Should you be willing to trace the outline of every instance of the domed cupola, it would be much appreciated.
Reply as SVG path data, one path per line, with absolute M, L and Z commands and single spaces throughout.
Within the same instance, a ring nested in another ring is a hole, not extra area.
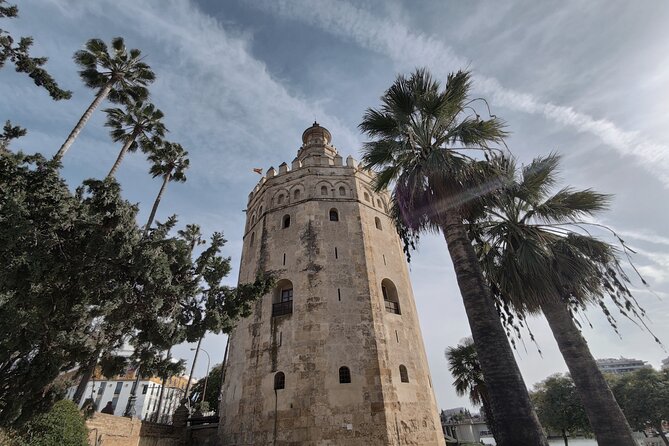
M 332 138 L 331 134 L 326 128 L 321 126 L 315 121 L 313 125 L 305 130 L 302 135 L 302 145 L 298 152 L 297 158 L 304 163 L 305 158 L 314 157 L 323 157 L 333 159 L 337 154 L 335 147 L 331 145 Z

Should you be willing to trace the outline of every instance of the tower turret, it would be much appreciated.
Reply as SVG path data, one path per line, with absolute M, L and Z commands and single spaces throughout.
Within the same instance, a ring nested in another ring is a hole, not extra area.
M 252 315 L 240 321 L 231 333 L 222 389 L 220 434 L 223 445 L 335 444 L 340 445 L 444 445 L 443 439 L 404 254 L 398 236 L 388 215 L 389 195 L 373 191 L 373 174 L 360 168 L 350 155 L 344 162 L 331 143 L 330 131 L 315 123 L 302 134 L 302 145 L 290 169 L 282 163 L 278 173 L 266 175 L 249 198 L 240 272 L 240 282 L 251 282 L 259 271 L 276 271 L 278 281 L 274 290 L 256 303 Z

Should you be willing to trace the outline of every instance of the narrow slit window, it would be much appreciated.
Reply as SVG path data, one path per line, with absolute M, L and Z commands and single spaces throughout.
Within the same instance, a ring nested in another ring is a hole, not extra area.
M 284 252 L 283 257 L 283 264 L 285 267 L 286 261 L 286 255 Z
M 338 259 L 338 251 L 336 246 L 334 251 L 335 255 L 335 259 Z
M 282 228 L 285 228 L 283 229 L 290 227 L 291 221 L 290 215 L 285 215 L 282 220 Z
M 338 300 L 341 301 L 341 291 L 338 287 L 337 291 L 338 295 Z
M 343 366 L 339 368 L 339 382 L 342 383 L 351 383 L 351 375 L 350 370 L 347 366 Z
M 383 259 L 384 265 L 387 265 L 385 255 L 383 255 Z
M 399 367 L 401 382 L 406 383 L 410 382 L 409 381 L 409 379 L 407 369 L 404 365 L 400 365 Z
M 285 389 L 285 374 L 282 372 L 277 372 L 274 377 L 274 389 L 277 390 Z
M 378 230 L 382 230 L 382 226 L 381 221 L 379 217 L 375 217 L 375 225 Z
M 254 239 L 255 233 L 251 233 L 249 244 L 250 247 L 252 247 L 254 243 Z

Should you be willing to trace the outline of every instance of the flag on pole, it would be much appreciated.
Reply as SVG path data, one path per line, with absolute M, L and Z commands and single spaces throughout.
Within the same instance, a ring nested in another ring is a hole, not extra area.
M 264 174 L 263 173 L 263 169 L 261 168 L 252 168 L 253 172 L 258 173 L 260 175 Z

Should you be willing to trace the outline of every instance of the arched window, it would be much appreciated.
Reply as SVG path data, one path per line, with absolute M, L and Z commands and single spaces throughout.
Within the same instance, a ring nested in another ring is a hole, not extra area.
M 342 383 L 351 383 L 351 375 L 350 370 L 347 366 L 343 366 L 339 368 L 339 382 Z
M 297 188 L 294 192 L 294 198 L 295 200 L 299 200 L 300 198 L 301 191 L 298 189 Z
M 393 282 L 388 279 L 383 279 L 381 283 L 381 289 L 384 301 L 386 311 L 392 313 L 397 314 L 401 314 L 398 295 L 397 290 Z
M 377 229 L 382 230 L 382 228 L 381 221 L 379 217 L 375 217 L 375 225 Z
M 364 194 L 364 198 L 366 201 L 370 201 L 370 197 L 368 193 L 366 191 Z
M 342 186 L 340 186 L 339 189 L 339 195 L 342 196 L 346 196 L 346 189 Z
M 283 204 L 284 200 L 284 195 L 282 194 L 280 194 L 277 199 L 277 203 L 280 205 Z
M 253 232 L 250 237 L 249 246 L 252 247 L 254 243 L 254 239 L 255 233 Z
M 409 379 L 407 369 L 404 365 L 400 365 L 399 367 L 400 375 L 401 382 L 406 383 L 410 382 L 409 381 Z
M 282 228 L 285 228 L 283 229 L 290 227 L 291 219 L 290 220 L 290 215 L 284 215 L 284 216 L 282 219 Z
M 329 211 L 329 220 L 331 221 L 335 221 L 335 222 L 339 221 L 339 215 L 337 209 L 333 208 Z
M 263 213 L 263 206 L 260 206 L 259 213 L 258 212 L 258 217 L 261 217 Z
M 274 389 L 277 390 L 284 389 L 285 387 L 285 374 L 282 372 L 277 372 L 274 376 Z
M 328 191 L 327 186 L 325 186 L 325 185 L 321 187 L 321 194 L 322 196 L 326 196 L 328 195 Z
M 286 279 L 282 279 L 277 284 L 274 290 L 272 301 L 273 301 L 272 308 L 272 316 L 280 316 L 290 314 L 292 313 L 293 303 L 293 285 L 291 281 Z
M 380 199 L 377 199 L 377 203 L 378 207 L 382 208 L 383 207 L 382 203 Z

